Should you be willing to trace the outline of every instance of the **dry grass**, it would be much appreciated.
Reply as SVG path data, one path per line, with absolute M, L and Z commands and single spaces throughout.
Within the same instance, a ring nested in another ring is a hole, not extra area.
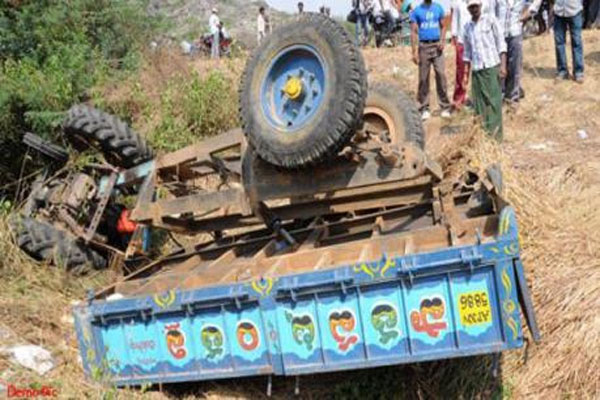
M 510 382 L 514 398 L 549 397 L 597 398 L 600 393 L 600 318 L 597 312 L 600 306 L 600 236 L 594 233 L 600 229 L 600 219 L 596 210 L 600 207 L 600 163 L 575 160 L 566 165 L 542 171 L 537 176 L 516 166 L 511 153 L 479 133 L 462 152 L 462 163 L 475 167 L 487 165 L 491 162 L 500 162 L 503 169 L 508 201 L 516 208 L 522 237 L 523 257 L 543 338 L 541 344 L 530 347 L 528 361 L 524 363 L 524 352 L 520 351 L 505 354 L 503 360 L 503 381 Z
M 505 353 L 502 358 L 502 374 L 496 381 L 489 374 L 490 358 L 484 357 L 305 377 L 302 381 L 301 396 L 307 398 L 491 398 L 598 398 L 600 393 L 600 233 L 600 119 L 600 39 L 596 32 L 585 32 L 587 82 L 582 87 L 571 82 L 556 83 L 551 79 L 554 61 L 551 37 L 537 38 L 526 42 L 524 87 L 527 95 L 519 109 L 505 115 L 505 143 L 499 145 L 487 139 L 477 127 L 463 128 L 459 134 L 439 135 L 442 124 L 437 118 L 428 123 L 428 146 L 451 174 L 467 166 L 481 168 L 490 163 L 501 162 L 508 198 L 517 210 L 522 235 L 523 257 L 543 338 L 541 344 L 530 346 L 528 361 L 524 362 L 524 350 Z M 98 398 L 106 391 L 102 387 L 84 382 L 71 323 L 65 320 L 72 299 L 83 299 L 86 288 L 101 286 L 113 278 L 109 274 L 78 280 L 70 278 L 59 271 L 35 264 L 21 254 L 10 242 L 4 218 L 0 218 L 0 324 L 12 330 L 11 340 L 21 339 L 47 347 L 60 363 L 47 377 L 41 378 L 0 358 L 0 380 L 26 385 L 36 383 L 57 386 L 63 398 Z M 166 396 L 174 398 L 263 398 L 267 379 L 257 378 L 168 387 Z M 416 68 L 408 62 L 406 48 L 395 51 L 366 51 L 372 79 L 396 79 L 414 93 Z M 275 398 L 288 398 L 293 392 L 293 380 L 279 378 L 274 381 Z M 123 398 L 147 397 L 165 398 L 160 392 L 143 393 L 122 390 L 111 393 Z M 449 125 L 465 125 L 465 115 L 455 118 Z M 587 131 L 588 139 L 579 139 L 576 132 L 581 129 Z
M 600 393 L 600 297 L 600 207 L 600 75 L 600 39 L 597 32 L 586 32 L 584 38 L 586 46 L 586 84 L 581 86 L 571 82 L 555 82 L 553 78 L 554 68 L 553 45 L 549 36 L 525 42 L 525 75 L 523 84 L 527 95 L 518 110 L 505 112 L 505 142 L 501 146 L 479 134 L 464 134 L 449 141 L 433 132 L 432 139 L 445 144 L 438 153 L 445 162 L 449 159 L 461 160 L 451 168 L 461 170 L 460 164 L 480 167 L 497 162 L 501 162 L 507 189 L 506 196 L 517 211 L 522 238 L 523 256 L 543 337 L 542 344 L 530 347 L 528 363 L 523 362 L 523 352 L 506 353 L 503 358 L 503 381 L 510 385 L 512 396 L 516 398 L 598 398 Z M 589 137 L 582 140 L 576 133 L 584 129 Z

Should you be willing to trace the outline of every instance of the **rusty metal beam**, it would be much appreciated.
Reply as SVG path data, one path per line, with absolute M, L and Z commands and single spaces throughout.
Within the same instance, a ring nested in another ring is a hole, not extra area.
M 214 192 L 210 192 L 171 199 L 159 200 L 145 205 L 139 209 L 136 209 L 135 220 L 139 222 L 144 222 L 154 220 L 159 220 L 166 216 L 191 213 L 198 214 L 207 214 L 222 210 L 221 216 L 225 216 L 231 214 L 248 214 L 249 206 L 246 205 L 246 197 L 242 189 L 238 188 L 232 188 L 226 190 Z
M 187 147 L 177 151 L 169 153 L 159 158 L 157 162 L 157 168 L 160 170 L 175 167 L 187 163 L 199 160 L 207 160 L 212 154 L 230 149 L 242 145 L 244 138 L 243 132 L 240 128 L 236 128 L 227 132 L 211 138 L 205 139 L 201 142 Z
M 363 153 L 361 163 L 341 157 L 323 166 L 313 169 L 308 173 L 302 170 L 282 170 L 271 165 L 252 155 L 246 155 L 252 159 L 247 161 L 244 184 L 249 195 L 257 201 L 285 198 L 295 198 L 303 196 L 313 196 L 320 193 L 326 193 L 330 194 L 334 192 L 381 184 L 397 183 L 418 178 L 437 178 L 437 174 L 427 174 L 426 163 L 427 157 L 416 149 L 412 149 L 406 153 L 406 157 L 399 165 L 391 166 L 384 163 L 376 153 Z
M 117 288 L 118 292 L 126 295 L 150 293 L 172 289 L 179 289 L 183 290 L 230 281 L 250 281 L 269 274 L 281 274 L 294 273 L 334 265 L 354 264 L 372 260 L 376 255 L 385 254 L 389 256 L 431 251 L 451 245 L 447 228 L 443 226 L 433 226 L 428 228 L 397 234 L 372 237 L 339 245 L 316 248 L 299 253 L 293 251 L 287 254 L 278 254 L 264 258 L 265 252 L 256 252 L 256 258 L 235 256 L 231 253 L 227 253 L 211 263 L 201 265 L 183 280 L 181 274 L 173 273 L 163 273 L 151 282 L 147 281 L 122 283 Z M 478 240 L 476 231 L 480 232 L 483 242 L 494 239 L 499 218 L 495 215 L 469 219 L 462 222 L 466 232 L 463 243 L 475 244 Z M 266 243 L 267 248 L 273 239 Z
M 141 222 L 152 220 L 156 226 L 182 233 L 191 233 L 206 231 L 221 231 L 235 228 L 256 226 L 264 224 L 262 220 L 242 208 L 249 206 L 243 193 L 212 192 L 206 195 L 202 194 L 184 197 L 173 200 L 165 200 L 145 205 L 145 210 L 139 210 L 136 214 L 136 221 Z M 381 208 L 387 208 L 428 203 L 432 195 L 427 179 L 418 179 L 416 184 L 409 185 L 405 182 L 392 190 L 393 186 L 385 184 L 386 191 L 365 191 L 361 189 L 344 193 L 335 193 L 327 198 L 301 202 L 278 206 L 274 206 L 269 209 L 270 213 L 283 221 L 299 219 L 308 219 L 327 215 Z M 198 212 L 214 213 L 210 215 L 206 215 L 199 219 L 189 216 L 180 218 L 172 217 L 178 211 L 183 214 L 194 210 Z

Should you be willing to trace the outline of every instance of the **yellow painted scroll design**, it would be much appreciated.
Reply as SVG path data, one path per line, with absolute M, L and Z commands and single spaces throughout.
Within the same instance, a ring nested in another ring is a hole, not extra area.
M 270 277 L 266 277 L 258 280 L 252 281 L 251 286 L 255 292 L 259 294 L 261 296 L 268 296 L 270 293 L 274 285 L 275 281 L 275 279 Z
M 518 325 L 513 315 L 517 307 L 511 297 L 512 287 L 512 282 L 508 273 L 508 269 L 509 268 L 505 267 L 502 272 L 501 278 L 502 282 L 505 292 L 505 299 L 502 306 L 506 317 L 506 322 L 513 334 L 513 340 L 516 340 L 518 336 Z
M 384 278 L 385 274 L 389 268 L 396 267 L 396 261 L 395 259 L 390 257 L 391 258 L 386 258 L 386 261 L 383 267 L 382 267 L 380 275 Z
M 519 251 L 519 247 L 520 249 L 519 243 L 515 241 L 516 242 L 511 242 L 511 243 L 500 248 L 496 246 L 492 247 L 490 247 L 490 249 L 493 253 L 498 254 L 503 253 L 504 255 L 511 256 L 515 256 Z
M 363 262 L 354 266 L 354 272 L 358 273 L 363 272 L 373 279 L 374 277 L 375 279 L 375 273 L 377 272 L 378 268 L 379 267 L 372 267 Z
M 165 309 L 171 306 L 174 302 L 176 298 L 176 294 L 174 290 L 169 290 L 169 291 L 162 295 L 156 294 L 153 298 L 154 302 L 162 309 Z
M 384 256 L 381 260 L 373 264 L 369 264 L 365 262 L 360 263 L 355 265 L 353 269 L 356 274 L 362 272 L 369 276 L 371 279 L 375 279 L 377 275 L 378 276 L 383 278 L 388 270 L 393 267 L 396 267 L 396 260 L 392 257 L 388 257 Z
M 513 256 L 517 254 L 519 250 L 519 245 L 517 242 L 513 242 L 506 246 L 504 246 L 504 252 L 506 255 Z

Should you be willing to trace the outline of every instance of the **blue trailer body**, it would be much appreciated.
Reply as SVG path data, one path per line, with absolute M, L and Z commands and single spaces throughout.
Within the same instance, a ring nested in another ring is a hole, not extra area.
M 524 341 L 524 331 L 520 312 L 522 311 L 535 339 L 539 337 L 520 258 L 517 225 L 512 207 L 506 207 L 500 215 L 498 233 L 493 241 L 466 246 L 452 247 L 433 252 L 400 256 L 385 254 L 372 261 L 321 270 L 185 291 L 174 290 L 153 295 L 112 300 L 95 300 L 75 306 L 74 312 L 80 348 L 87 375 L 105 374 L 117 385 L 193 381 L 254 375 L 295 375 L 387 365 L 499 352 L 520 347 Z

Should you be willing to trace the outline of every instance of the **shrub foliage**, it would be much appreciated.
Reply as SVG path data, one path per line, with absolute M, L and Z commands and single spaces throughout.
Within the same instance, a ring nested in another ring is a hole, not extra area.
M 57 139 L 57 127 L 62 118 L 62 112 L 74 103 L 86 100 L 90 88 L 103 78 L 122 73 L 136 65 L 139 49 L 157 25 L 158 21 L 147 16 L 145 10 L 146 0 L 7 0 L 0 3 L 0 171 L 5 178 L 4 182 L 13 178 L 21 163 L 21 158 L 14 155 L 23 151 L 15 152 L 23 132 L 30 130 L 50 139 Z

